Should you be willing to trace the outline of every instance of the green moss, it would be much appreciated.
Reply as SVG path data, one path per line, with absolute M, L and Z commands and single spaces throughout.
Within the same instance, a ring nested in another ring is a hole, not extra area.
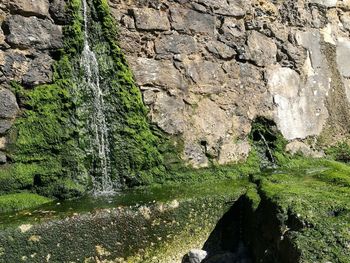
M 17 211 L 19 210 L 33 208 L 38 206 L 52 201 L 53 200 L 42 196 L 30 193 L 24 192 L 20 193 L 11 194 L 0 196 L 0 213 L 3 213 Z
M 340 142 L 335 145 L 328 148 L 325 151 L 328 156 L 336 160 L 337 161 L 346 162 L 350 163 L 350 147 L 349 143 L 345 142 Z
M 296 246 L 300 254 L 300 262 L 321 262 L 325 261 L 336 262 L 347 262 L 350 257 L 350 252 L 348 248 L 350 237 L 349 229 L 350 225 L 349 217 L 350 215 L 350 207 L 349 203 L 350 197 L 350 167 L 347 165 L 327 160 L 300 159 L 293 160 L 278 173 L 269 174 L 259 178 L 259 192 L 266 198 L 279 207 L 280 215 L 278 216 L 289 231 L 285 234 Z

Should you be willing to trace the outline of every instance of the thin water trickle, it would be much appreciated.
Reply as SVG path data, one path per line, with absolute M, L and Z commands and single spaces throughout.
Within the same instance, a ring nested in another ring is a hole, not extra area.
M 93 103 L 91 122 L 91 129 L 94 134 L 93 143 L 94 160 L 95 166 L 92 177 L 93 185 L 94 189 L 93 190 L 94 194 L 98 195 L 103 194 L 108 194 L 113 192 L 113 185 L 111 177 L 111 171 L 110 148 L 108 137 L 108 128 L 106 120 L 106 116 L 104 111 L 105 107 L 104 96 L 103 92 L 100 86 L 100 78 L 98 61 L 95 54 L 91 49 L 89 44 L 87 6 L 87 0 L 82 0 L 83 5 L 84 27 L 84 32 L 85 36 L 84 41 L 84 48 L 81 57 L 81 66 L 84 70 L 84 75 L 87 86 L 91 90 Z

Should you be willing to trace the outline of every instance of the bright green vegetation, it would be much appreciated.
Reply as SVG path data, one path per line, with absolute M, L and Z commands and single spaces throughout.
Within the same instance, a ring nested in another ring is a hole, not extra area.
M 281 170 L 255 177 L 258 187 L 259 194 L 263 197 L 264 201 L 276 205 L 278 213 L 275 215 L 278 219 L 281 230 L 281 235 L 292 243 L 300 262 L 349 262 L 350 254 L 349 246 L 350 242 L 350 166 L 337 162 L 325 160 L 311 160 L 299 158 L 291 161 L 286 165 L 280 168 Z
M 0 196 L 0 212 L 3 213 L 19 210 L 33 208 L 38 206 L 52 201 L 51 199 L 37 195 L 32 193 L 23 192 L 21 193 L 11 194 Z
M 24 109 L 21 116 L 17 120 L 10 134 L 11 142 L 9 153 L 12 164 L 0 170 L 0 194 L 12 193 L 18 191 L 27 190 L 45 196 L 63 199 L 81 196 L 85 191 L 91 188 L 91 183 L 89 174 L 92 170 L 93 161 L 91 156 L 92 140 L 92 132 L 87 124 L 91 115 L 91 96 L 83 84 L 79 58 L 83 48 L 83 20 L 80 0 L 71 0 L 66 4 L 70 19 L 70 24 L 64 28 L 65 49 L 59 51 L 59 59 L 55 64 L 53 84 L 37 86 L 32 90 L 25 89 L 16 83 L 12 85 Z M 93 0 L 90 5 L 92 21 L 89 21 L 91 33 L 93 47 L 100 65 L 101 84 L 108 93 L 106 99 L 107 116 L 110 133 L 111 156 L 113 180 L 118 183 L 125 186 L 145 184 L 153 181 L 153 177 L 160 177 L 165 174 L 162 155 L 158 149 L 159 145 L 167 141 L 160 133 L 152 128 L 148 122 L 146 109 L 142 101 L 141 93 L 134 83 L 132 75 L 121 52 L 116 40 L 117 34 L 115 23 L 109 13 L 107 1 L 101 0 Z

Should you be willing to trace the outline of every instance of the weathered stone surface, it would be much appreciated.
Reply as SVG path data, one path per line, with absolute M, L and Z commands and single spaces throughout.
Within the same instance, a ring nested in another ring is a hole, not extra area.
M 236 53 L 234 49 L 221 42 L 217 41 L 210 41 L 207 45 L 207 47 L 208 51 L 219 57 L 219 58 L 226 59 L 232 58 Z
M 0 47 L 5 45 L 6 44 L 5 40 L 5 36 L 2 29 L 0 27 Z
M 10 32 L 6 39 L 11 46 L 23 49 L 27 48 L 48 49 L 57 49 L 62 47 L 63 43 L 62 29 L 60 26 L 52 24 L 49 20 L 45 20 L 34 17 L 23 17 L 18 15 L 14 15 L 9 18 L 6 23 L 7 23 Z
M 194 83 L 193 88 L 192 86 L 191 91 L 201 93 L 214 93 L 222 90 L 225 83 L 226 77 L 224 72 L 220 64 L 208 61 L 189 61 L 185 63 L 186 74 Z
M 336 7 L 338 0 L 309 0 L 310 3 L 318 4 L 326 7 Z
M 10 119 L 15 117 L 19 109 L 17 104 L 15 95 L 10 91 L 7 89 L 0 88 L 0 118 L 6 118 Z
M 306 156 L 317 158 L 324 157 L 324 153 L 321 151 L 316 151 L 312 150 L 310 146 L 302 142 L 298 141 L 293 141 L 286 145 L 286 151 L 294 155 L 300 153 Z
M 350 77 L 350 40 L 343 38 L 339 38 L 337 43 L 337 47 L 336 51 L 337 55 L 336 59 L 338 67 L 339 70 L 342 76 L 348 78 Z
M 195 40 L 193 37 L 186 35 L 177 35 L 173 34 L 171 35 L 167 35 L 161 38 L 156 40 L 155 45 L 155 50 L 157 54 L 167 54 L 171 53 L 178 54 L 191 54 L 197 51 L 197 45 Z
M 168 30 L 170 29 L 170 25 L 169 21 L 167 17 L 167 14 L 161 11 L 149 8 L 144 8 L 142 9 L 134 9 L 133 12 L 135 19 L 135 24 L 137 29 L 146 30 L 156 30 L 163 31 Z
M 6 153 L 4 153 L 0 151 L 0 164 L 5 164 L 7 162 L 7 158 L 5 154 Z
M 33 60 L 29 65 L 28 72 L 24 75 L 22 80 L 24 85 L 29 86 L 33 86 L 41 84 L 50 83 L 52 80 L 52 67 L 53 61 L 51 57 L 46 54 L 38 54 L 38 57 Z
M 0 150 L 5 150 L 6 149 L 7 141 L 6 137 L 0 137 Z
M 250 6 L 250 0 L 237 0 L 233 1 L 219 0 L 214 1 L 212 0 L 198 0 L 198 2 L 207 6 L 213 9 L 215 14 L 230 16 L 238 17 L 242 17 L 246 14 L 246 10 L 248 10 Z
M 129 62 L 133 69 L 137 83 L 141 86 L 153 85 L 168 88 L 177 88 L 181 89 L 187 87 L 183 79 L 183 78 L 179 72 L 173 65 L 170 61 L 159 61 L 151 59 L 145 58 L 137 58 L 129 57 Z
M 65 7 L 66 5 L 66 1 L 64 0 L 51 0 L 50 5 L 49 11 L 51 16 L 57 25 L 58 24 L 63 25 L 67 23 L 67 16 Z
M 31 15 L 43 17 L 45 17 L 49 15 L 49 1 L 47 0 L 4 0 L 9 2 L 8 3 L 9 7 L 15 14 Z
M 0 119 L 0 135 L 3 135 L 4 134 L 11 128 L 12 124 L 13 121 L 5 119 Z
M 214 16 L 208 14 L 204 14 L 193 10 L 188 9 L 176 8 L 172 8 L 171 11 L 172 27 L 176 30 L 183 32 L 192 33 L 200 33 L 210 35 L 214 35 L 215 31 L 216 22 Z
M 312 93 L 312 90 L 304 89 L 298 74 L 289 68 L 274 67 L 268 71 L 267 76 L 270 93 L 273 95 L 274 102 L 277 108 L 276 116 L 275 117 L 277 125 L 286 139 L 291 140 L 299 138 L 305 138 L 308 136 L 320 134 L 323 126 L 328 116 L 328 112 L 324 105 L 324 95 L 320 94 L 316 92 Z
M 21 82 L 22 80 L 23 75 L 27 72 L 29 63 L 31 61 L 25 55 L 29 54 L 24 51 L 16 50 L 10 50 L 7 52 L 2 52 L 0 49 L 0 82 L 8 82 L 12 80 L 16 81 Z
M 260 33 L 256 31 L 253 31 L 249 34 L 247 43 L 248 47 L 248 57 L 253 61 L 259 66 L 264 66 L 275 63 L 276 59 L 277 49 L 276 45 L 273 40 Z
M 152 121 L 156 122 L 160 128 L 161 128 L 166 132 L 173 135 L 183 133 L 186 127 L 185 113 L 185 105 L 184 101 L 176 97 L 167 95 L 165 92 L 159 92 L 155 94 L 155 98 L 154 105 L 152 109 L 151 114 Z

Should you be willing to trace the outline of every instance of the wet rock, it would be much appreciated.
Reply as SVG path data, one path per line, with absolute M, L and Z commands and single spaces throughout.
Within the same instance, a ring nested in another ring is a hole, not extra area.
M 186 35 L 167 35 L 155 41 L 155 49 L 157 54 L 167 54 L 171 53 L 178 54 L 189 54 L 193 53 L 197 51 L 197 46 L 196 42 L 193 37 Z
M 29 64 L 29 68 L 27 72 L 23 77 L 22 81 L 24 85 L 29 86 L 33 86 L 41 84 L 50 83 L 52 80 L 52 67 L 53 61 L 51 57 L 46 54 L 40 54 Z
M 139 58 L 129 57 L 129 62 L 133 69 L 137 83 L 141 86 L 145 86 L 150 85 L 159 86 L 169 88 L 184 88 L 185 84 L 182 77 L 177 69 L 173 65 L 170 61 L 158 61 L 153 59 L 143 58 Z
M 8 3 L 10 9 L 13 13 L 20 14 L 28 16 L 30 15 L 42 17 L 47 17 L 49 14 L 49 1 L 47 0 L 4 0 L 9 2 L 9 5 Z
M 0 120 L 0 135 L 2 135 L 6 133 L 11 127 L 12 126 L 12 122 L 11 120 L 1 119 Z
M 15 117 L 19 109 L 17 104 L 15 95 L 9 90 L 7 89 L 1 89 L 0 87 L 0 118 L 9 118 L 7 119 L 13 118 Z
M 149 8 L 145 8 L 141 9 L 134 9 L 133 12 L 135 20 L 135 25 L 137 29 L 146 30 L 154 30 L 165 31 L 170 29 L 170 24 L 166 13 L 161 11 Z
M 0 151 L 0 164 L 5 164 L 7 162 L 7 158 L 5 154 L 4 153 Z
M 171 11 L 172 27 L 176 30 L 189 33 L 196 33 L 205 34 L 213 36 L 215 33 L 215 17 L 209 14 L 205 14 L 192 10 L 188 9 L 176 8 L 172 8 Z
M 57 49 L 63 47 L 63 39 L 62 30 L 61 26 L 55 25 L 51 22 L 47 20 L 40 19 L 36 17 L 23 17 L 18 15 L 14 15 L 9 18 L 6 22 L 9 29 L 9 34 L 6 39 L 9 44 L 13 47 L 20 48 L 20 49 L 35 48 L 42 50 L 45 49 Z
M 55 22 L 57 24 L 63 25 L 67 23 L 67 16 L 65 7 L 66 3 L 66 1 L 64 0 L 52 0 L 50 4 L 50 6 L 49 11 L 52 18 Z
M 276 61 L 277 47 L 273 40 L 260 33 L 256 31 L 252 31 L 252 32 L 248 37 L 247 46 L 248 44 L 248 53 L 250 54 L 247 56 L 259 66 L 265 66 L 269 64 L 273 64 Z
M 206 258 L 208 253 L 206 251 L 198 249 L 191 249 L 189 253 L 185 255 L 182 261 L 182 263 L 200 263 Z

